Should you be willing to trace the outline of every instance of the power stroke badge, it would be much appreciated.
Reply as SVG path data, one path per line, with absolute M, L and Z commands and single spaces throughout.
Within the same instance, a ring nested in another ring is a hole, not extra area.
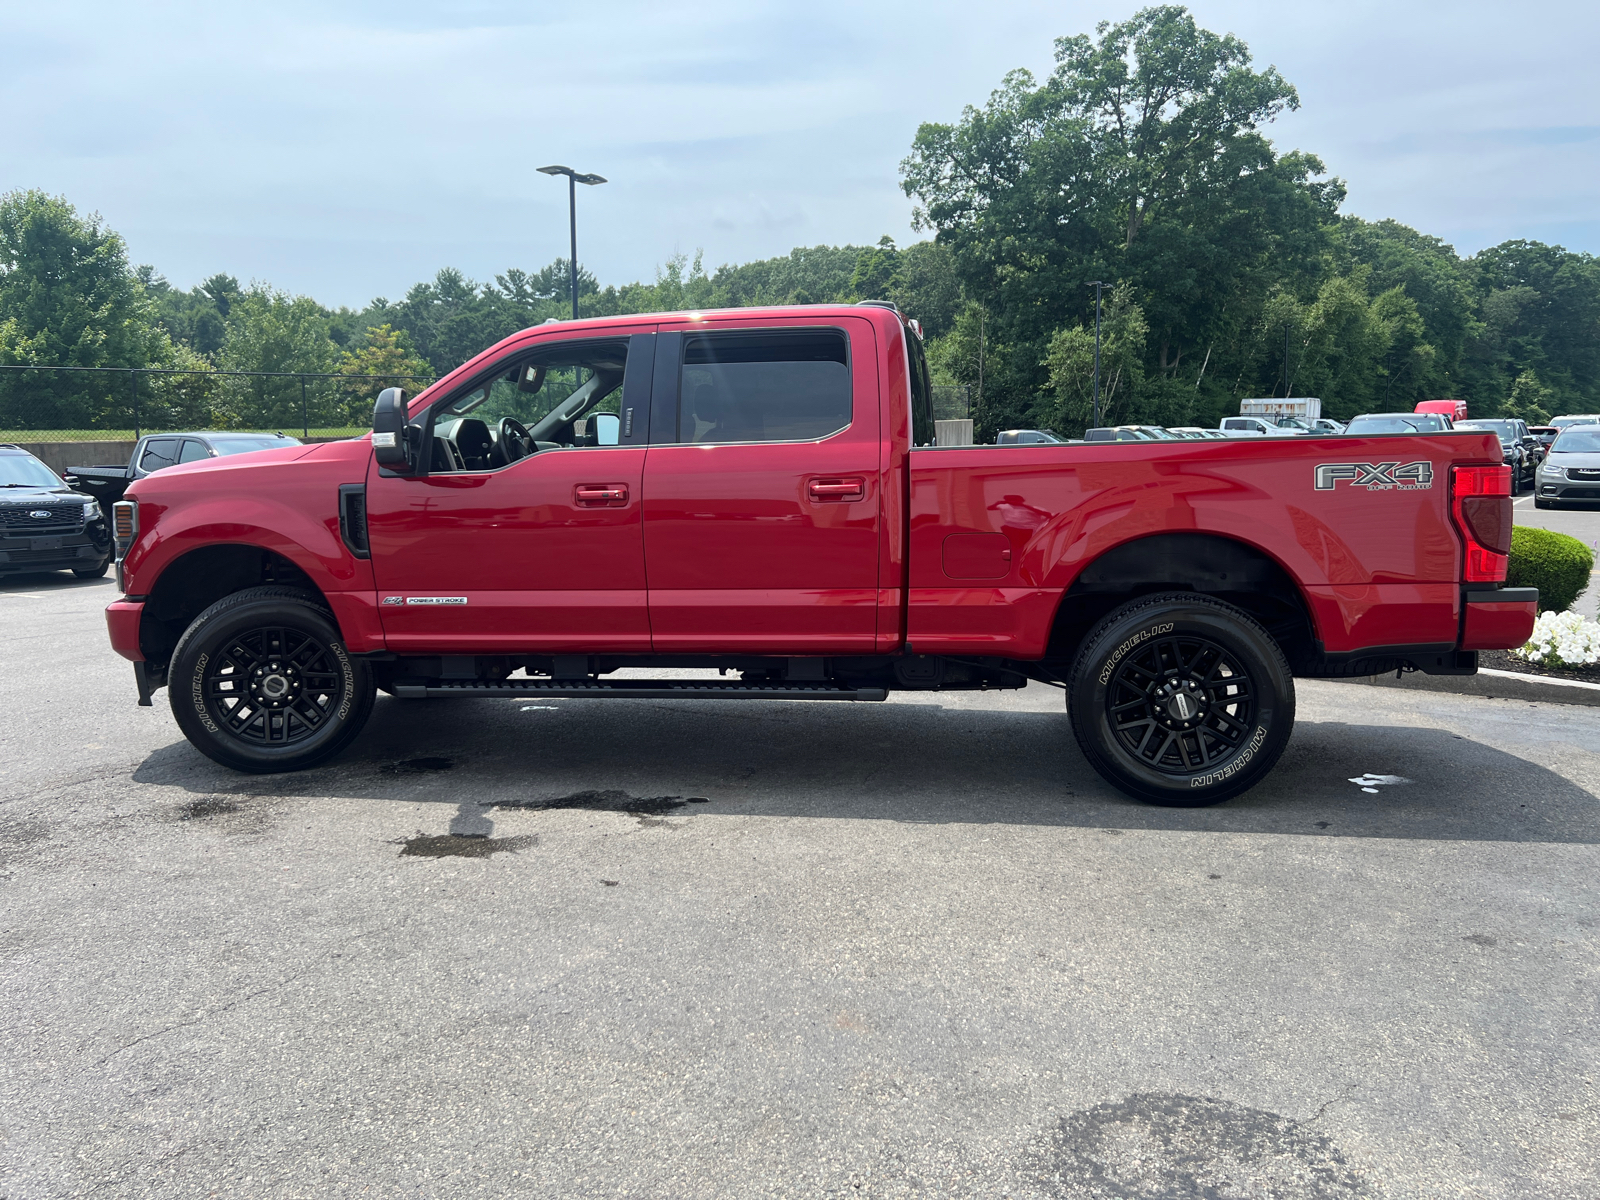
M 1353 488 L 1364 488 L 1369 491 L 1415 491 L 1432 489 L 1434 465 L 1426 459 L 1402 464 L 1398 462 L 1374 463 L 1340 463 L 1318 464 L 1315 468 L 1315 489 L 1319 491 L 1334 491 L 1341 482 Z

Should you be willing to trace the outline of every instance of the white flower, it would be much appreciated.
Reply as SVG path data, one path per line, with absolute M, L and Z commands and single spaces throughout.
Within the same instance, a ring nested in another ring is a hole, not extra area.
M 1529 642 L 1512 653 L 1516 656 L 1541 665 L 1556 667 L 1592 666 L 1600 662 L 1600 624 L 1571 611 L 1558 613 L 1548 612 L 1539 614 Z

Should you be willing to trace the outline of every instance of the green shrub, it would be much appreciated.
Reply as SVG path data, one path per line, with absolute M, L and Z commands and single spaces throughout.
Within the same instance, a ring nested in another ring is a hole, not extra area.
M 1539 606 L 1541 611 L 1559 612 L 1567 610 L 1588 585 L 1594 561 L 1593 551 L 1580 540 L 1571 536 L 1535 527 L 1517 526 L 1513 529 L 1507 586 L 1530 586 L 1539 588 Z

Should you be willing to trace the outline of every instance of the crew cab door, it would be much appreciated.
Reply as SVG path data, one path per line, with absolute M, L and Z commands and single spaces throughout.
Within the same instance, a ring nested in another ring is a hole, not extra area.
M 641 523 L 641 488 L 653 347 L 653 325 L 566 335 L 542 334 L 524 339 L 410 421 L 423 423 L 428 470 L 420 476 L 395 475 L 372 464 L 367 481 L 368 530 L 380 612 L 388 648 L 409 653 L 474 654 L 649 651 Z
M 644 470 L 644 532 L 652 643 L 657 652 L 738 652 L 779 654 L 872 653 L 876 636 L 882 506 L 877 351 L 872 324 L 859 318 L 788 319 L 782 326 L 730 319 L 663 325 L 659 339 L 650 448 Z

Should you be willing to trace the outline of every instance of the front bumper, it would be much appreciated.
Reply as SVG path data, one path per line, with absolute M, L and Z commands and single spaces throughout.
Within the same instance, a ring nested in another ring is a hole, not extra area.
M 1569 501 L 1580 502 L 1591 502 L 1600 501 L 1600 480 L 1593 481 L 1585 480 L 1574 481 L 1564 478 L 1550 478 L 1542 474 L 1536 479 L 1536 496 L 1541 500 L 1556 502 Z
M 1464 594 L 1462 633 L 1459 649 L 1465 651 L 1514 649 L 1525 644 L 1531 635 L 1538 612 L 1538 590 L 1534 588 L 1501 588 L 1492 590 L 1470 591 Z
M 144 603 L 144 599 L 123 597 L 111 602 L 105 610 L 111 645 L 115 652 L 132 662 L 142 662 L 144 657 L 140 648 L 140 628 Z
M 56 536 L 28 537 L 0 537 L 0 574 L 31 572 L 49 572 L 77 568 L 94 567 L 107 560 L 111 553 L 109 538 L 96 542 L 90 535 L 81 533 Z

